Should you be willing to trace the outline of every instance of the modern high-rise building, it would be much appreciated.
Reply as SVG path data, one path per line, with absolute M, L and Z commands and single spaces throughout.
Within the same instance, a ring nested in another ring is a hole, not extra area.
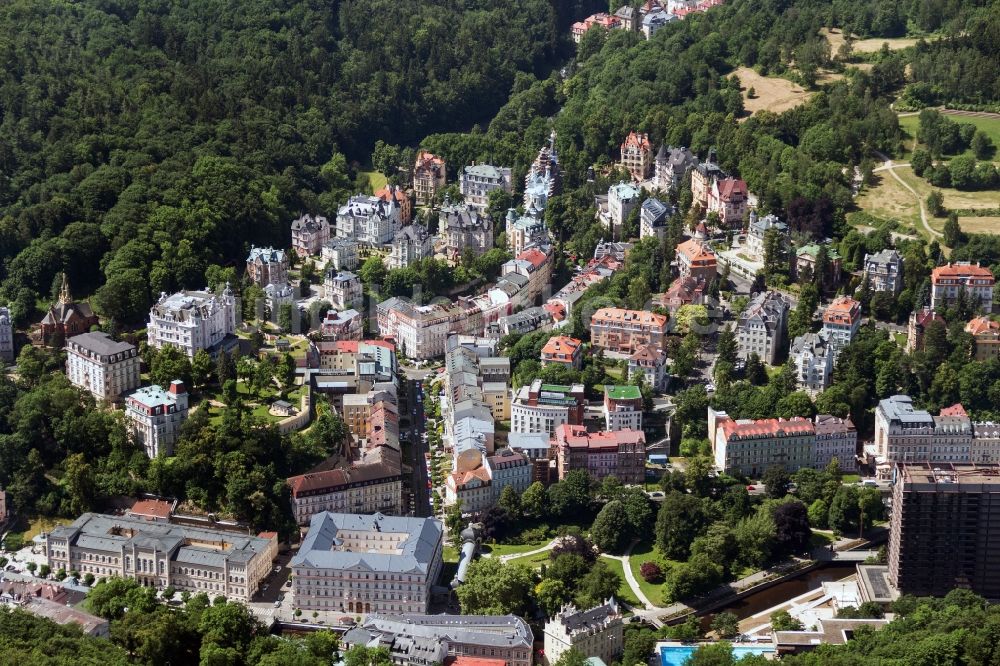
M 901 463 L 895 465 L 888 555 L 890 580 L 902 593 L 923 596 L 942 596 L 957 588 L 964 588 L 988 598 L 1000 598 L 1000 570 L 994 561 L 1000 545 L 1000 466 L 939 463 Z

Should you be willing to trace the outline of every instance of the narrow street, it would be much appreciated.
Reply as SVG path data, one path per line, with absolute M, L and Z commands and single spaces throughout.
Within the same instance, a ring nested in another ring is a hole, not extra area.
M 429 480 L 426 462 L 426 455 L 428 451 L 428 444 L 424 437 L 426 421 L 423 402 L 423 389 L 422 382 L 417 379 L 406 379 L 407 393 L 407 406 L 409 421 L 408 435 L 403 437 L 411 442 L 413 454 L 412 466 L 413 472 L 411 483 L 413 498 L 413 514 L 418 517 L 431 517 L 431 507 L 428 488 Z

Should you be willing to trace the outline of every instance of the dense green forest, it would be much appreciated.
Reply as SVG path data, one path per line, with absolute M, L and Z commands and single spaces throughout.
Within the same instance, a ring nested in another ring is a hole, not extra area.
M 333 3 L 315 0 L 269 2 L 234 0 L 91 0 L 75 3 L 21 0 L 0 6 L 0 275 L 3 295 L 13 302 L 21 326 L 33 315 L 34 297 L 49 298 L 55 275 L 65 269 L 77 293 L 89 294 L 107 281 L 95 304 L 115 320 L 136 321 L 143 317 L 152 295 L 178 288 L 204 286 L 207 266 L 239 262 L 249 243 L 287 245 L 289 221 L 303 211 L 332 212 L 357 187 L 352 163 L 367 158 L 377 138 L 412 144 L 431 131 L 467 128 L 490 119 L 507 99 L 517 76 L 546 76 L 568 46 L 567 23 L 594 8 L 595 2 L 528 0 L 498 3 L 475 0 L 433 2 L 370 0 Z

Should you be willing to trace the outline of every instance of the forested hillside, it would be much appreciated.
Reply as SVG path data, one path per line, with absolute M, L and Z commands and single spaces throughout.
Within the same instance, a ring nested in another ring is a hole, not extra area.
M 350 162 L 367 158 L 376 139 L 413 144 L 428 133 L 487 122 L 508 97 L 517 72 L 546 75 L 566 45 L 566 25 L 595 4 L 586 0 L 445 1 L 205 0 L 87 0 L 71 3 L 48 0 L 18 0 L 0 5 L 0 274 L 4 299 L 14 300 L 19 325 L 32 315 L 35 297 L 49 298 L 54 276 L 65 269 L 77 293 L 88 294 L 110 280 L 95 301 L 102 313 L 120 321 L 141 318 L 153 293 L 203 285 L 207 265 L 236 261 L 250 242 L 286 245 L 289 219 L 303 211 L 330 212 L 355 189 Z

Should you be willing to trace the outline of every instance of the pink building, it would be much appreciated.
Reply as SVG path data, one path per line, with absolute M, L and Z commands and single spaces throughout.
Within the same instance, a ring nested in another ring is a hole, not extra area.
M 613 432 L 588 433 L 584 426 L 563 424 L 556 429 L 552 444 L 556 448 L 559 479 L 563 479 L 570 471 L 579 470 L 587 471 L 591 477 L 598 480 L 613 475 L 624 484 L 640 484 L 644 482 L 645 466 L 645 438 L 642 430 L 621 430 Z

